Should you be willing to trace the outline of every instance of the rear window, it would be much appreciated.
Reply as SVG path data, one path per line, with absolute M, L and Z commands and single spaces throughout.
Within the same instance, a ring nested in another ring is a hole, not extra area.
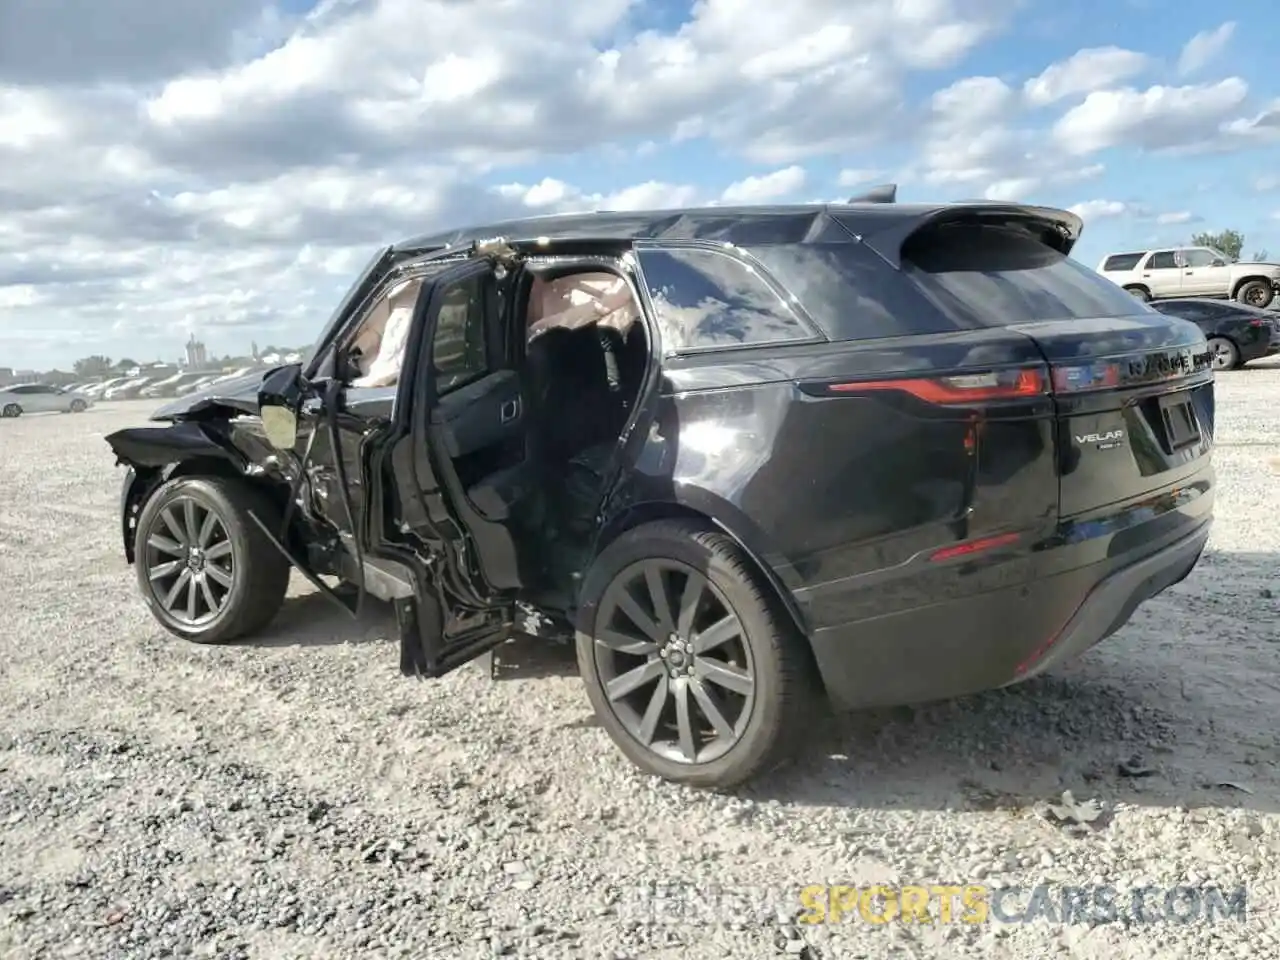
M 1105 261 L 1103 267 L 1103 271 L 1127 271 L 1135 269 L 1145 254 L 1140 252 L 1138 253 L 1126 253 L 1109 256 Z
M 860 340 L 943 333 L 1041 320 L 1127 315 L 1152 312 L 1117 285 L 1086 266 L 1044 245 L 1033 235 L 1017 228 L 959 224 L 934 228 L 911 239 L 903 251 L 903 270 L 897 272 L 864 245 L 848 243 L 753 246 L 750 252 L 782 287 L 793 294 L 832 340 Z
M 1123 289 L 1077 261 L 1049 247 L 1028 232 L 1008 225 L 948 224 L 921 232 L 907 242 L 902 251 L 904 270 L 948 315 L 982 320 L 989 326 L 1003 326 L 1022 322 L 1107 317 L 1151 312 Z

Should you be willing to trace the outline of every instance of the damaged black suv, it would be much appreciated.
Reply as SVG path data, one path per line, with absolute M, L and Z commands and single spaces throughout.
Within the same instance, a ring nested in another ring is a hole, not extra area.
M 597 717 L 622 751 L 644 770 L 683 783 L 722 787 L 743 781 L 787 757 L 815 703 L 847 708 L 927 701 L 1011 684 L 1081 652 L 1121 627 L 1139 605 L 1189 574 L 1205 546 L 1212 515 L 1213 371 L 1203 335 L 1193 324 L 1157 313 L 1069 257 L 1083 225 L 1065 210 L 1000 203 L 902 205 L 880 197 L 845 204 L 587 214 L 504 223 L 410 240 L 381 250 L 346 294 L 306 361 L 178 399 L 152 416 L 164 425 L 121 430 L 106 439 L 128 471 L 121 496 L 124 549 L 155 618 L 175 635 L 199 642 L 224 641 L 264 628 L 279 609 L 293 568 L 349 610 L 371 595 L 395 605 L 404 674 L 437 677 L 523 632 L 574 631 L 580 672 Z

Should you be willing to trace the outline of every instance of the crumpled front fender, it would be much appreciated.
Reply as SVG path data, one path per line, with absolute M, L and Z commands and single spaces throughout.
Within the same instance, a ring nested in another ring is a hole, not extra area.
M 104 437 L 116 456 L 117 463 L 126 465 L 128 469 L 123 480 L 120 497 L 120 521 L 125 555 L 129 564 L 134 562 L 135 523 L 138 510 L 150 491 L 154 489 L 180 465 L 195 460 L 213 460 L 226 462 L 242 473 L 247 465 L 247 458 L 226 441 L 216 436 L 205 424 L 198 422 L 178 422 L 161 427 L 126 428 Z

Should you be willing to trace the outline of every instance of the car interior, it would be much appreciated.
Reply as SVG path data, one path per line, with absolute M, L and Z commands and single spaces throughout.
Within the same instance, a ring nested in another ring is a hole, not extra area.
M 448 453 L 453 469 L 439 477 L 477 543 L 477 559 L 491 584 L 500 588 L 522 588 L 543 599 L 566 588 L 591 544 L 595 516 L 617 442 L 640 395 L 649 359 L 649 344 L 640 303 L 630 281 L 605 262 L 530 262 L 513 277 L 512 309 L 495 329 L 480 278 L 459 281 L 445 291 L 430 353 L 439 396 L 428 428 L 433 446 Z M 372 309 L 355 336 L 350 354 L 358 372 L 351 386 L 395 387 L 403 364 L 409 323 L 423 281 L 412 278 L 391 289 Z

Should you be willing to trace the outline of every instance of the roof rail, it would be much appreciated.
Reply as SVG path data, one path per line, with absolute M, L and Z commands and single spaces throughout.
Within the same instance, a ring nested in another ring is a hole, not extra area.
M 896 203 L 897 184 L 884 184 L 873 187 L 865 193 L 850 198 L 847 202 L 851 204 L 860 203 Z

